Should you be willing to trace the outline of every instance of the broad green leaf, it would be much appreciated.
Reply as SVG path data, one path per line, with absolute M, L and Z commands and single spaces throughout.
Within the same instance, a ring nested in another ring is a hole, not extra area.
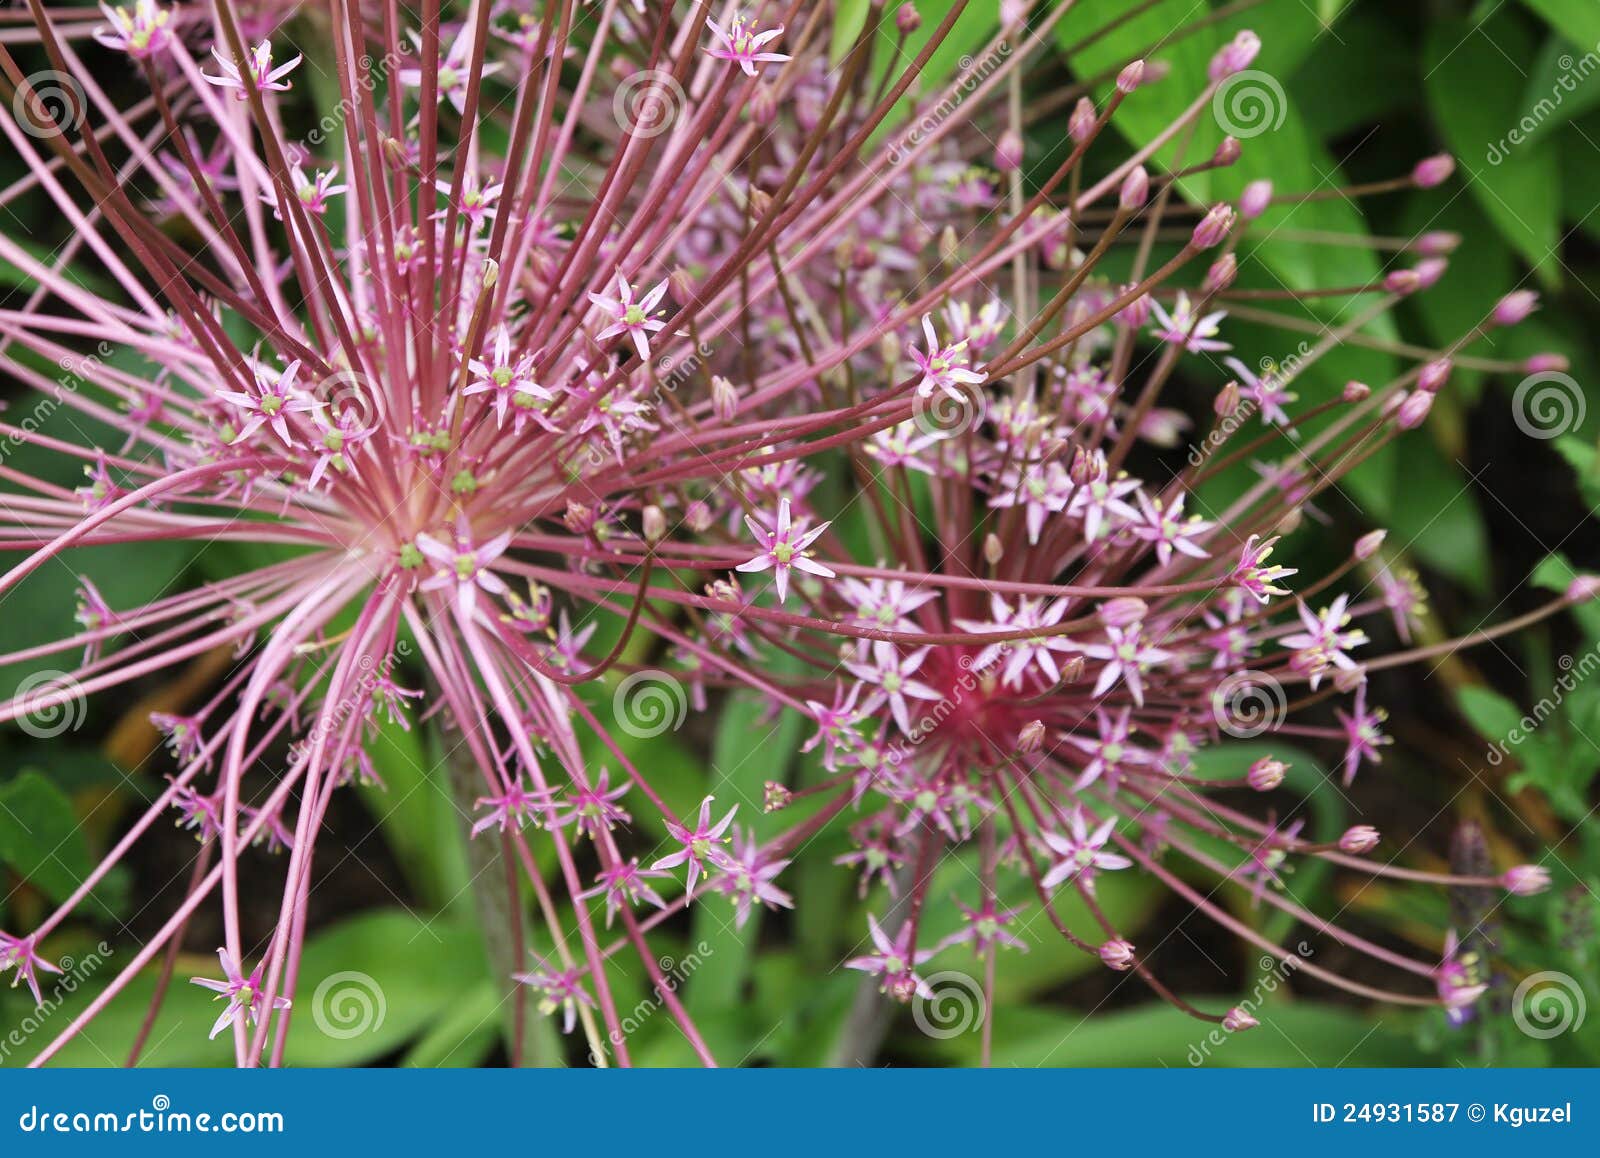
M 1524 78 L 1508 61 L 1533 59 L 1537 49 L 1532 36 L 1511 10 L 1503 10 L 1476 29 L 1462 21 L 1438 22 L 1431 28 L 1424 50 L 1425 83 L 1429 106 L 1458 162 L 1458 176 L 1502 234 L 1548 286 L 1559 282 L 1559 265 L 1550 257 L 1559 239 L 1560 159 L 1549 143 L 1518 146 L 1508 136 L 1526 113 Z
M 0 860 L 21 878 L 59 904 L 85 880 L 94 865 L 88 844 L 68 797 L 36 771 L 28 771 L 0 787 Z

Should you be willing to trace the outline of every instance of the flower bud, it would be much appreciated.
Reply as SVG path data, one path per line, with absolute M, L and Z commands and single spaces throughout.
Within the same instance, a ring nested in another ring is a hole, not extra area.
M 1452 369 L 1452 365 L 1446 358 L 1427 362 L 1418 373 L 1418 389 L 1435 395 L 1447 382 Z
M 1421 425 L 1430 411 L 1435 397 L 1433 393 L 1421 389 L 1406 395 L 1396 410 L 1396 421 L 1401 430 L 1411 430 Z
M 1520 896 L 1534 895 L 1545 891 L 1551 883 L 1550 871 L 1540 865 L 1524 864 L 1509 869 L 1501 876 L 1501 883 L 1508 892 Z
M 703 533 L 709 529 L 714 520 L 710 505 L 703 500 L 695 500 L 688 504 L 685 513 L 685 523 L 691 531 L 697 534 Z
M 1212 159 L 1212 165 L 1220 168 L 1229 167 L 1236 163 L 1242 152 L 1242 146 L 1238 139 L 1230 135 L 1224 137 L 1214 152 Z
M 1377 829 L 1368 825 L 1357 825 L 1350 828 L 1340 837 L 1339 848 L 1344 852 L 1351 855 L 1360 855 L 1369 852 L 1377 846 L 1381 837 Z
M 1229 1011 L 1223 1020 L 1223 1027 L 1230 1033 L 1240 1032 L 1258 1027 L 1260 1023 L 1249 1012 L 1242 1007 L 1236 1006 Z
M 1565 592 L 1565 599 L 1574 603 L 1586 602 L 1600 596 L 1600 576 L 1582 575 L 1574 578 L 1568 585 Z
M 1442 153 L 1425 158 L 1418 162 L 1412 172 L 1412 180 L 1419 188 L 1430 188 L 1441 184 L 1451 176 L 1455 168 L 1455 162 L 1449 154 Z
M 1530 290 L 1517 290 L 1506 295 L 1498 302 L 1493 311 L 1492 318 L 1498 324 L 1504 326 L 1514 325 L 1524 320 L 1538 307 L 1538 294 Z
M 1417 263 L 1414 268 L 1418 281 L 1418 290 L 1425 290 L 1431 288 L 1439 281 L 1447 270 L 1449 264 L 1447 259 L 1443 257 L 1429 257 Z
M 1246 779 L 1250 787 L 1259 792 L 1266 792 L 1277 788 L 1283 781 L 1288 765 L 1268 754 L 1256 760 L 1249 767 Z
M 764 783 L 763 811 L 769 813 L 780 811 L 791 803 L 793 796 L 791 790 L 778 782 L 769 780 Z
M 1029 754 L 1039 751 L 1042 746 L 1046 728 L 1040 720 L 1035 719 L 1023 726 L 1018 735 L 1018 751 L 1025 754 Z
M 1273 192 L 1272 181 L 1263 179 L 1251 182 L 1245 188 L 1239 197 L 1239 213 L 1244 220 L 1248 221 L 1257 219 L 1269 206 Z
M 1333 681 L 1335 689 L 1342 693 L 1355 692 L 1366 680 L 1366 671 L 1364 667 L 1350 668 L 1336 668 L 1333 674 Z
M 1013 130 L 1008 129 L 1002 135 L 996 147 L 995 156 L 995 168 L 1002 173 L 1016 172 L 1021 166 L 1024 154 L 1024 144 L 1019 134 Z
M 1081 145 L 1087 141 L 1092 134 L 1096 120 L 1095 106 L 1086 96 L 1078 101 L 1069 117 L 1068 124 L 1069 135 L 1074 142 Z
M 920 28 L 922 21 L 920 12 L 914 3 L 908 2 L 900 6 L 896 13 L 895 22 L 897 30 L 904 35 L 909 35 L 916 32 Z
M 593 526 L 594 518 L 594 511 L 586 505 L 569 499 L 563 516 L 563 520 L 568 529 L 579 535 L 587 534 Z
M 1366 384 L 1356 380 L 1351 380 L 1346 383 L 1342 393 L 1342 399 L 1347 403 L 1356 403 L 1366 400 L 1371 394 L 1371 388 Z
M 1383 529 L 1378 529 L 1361 536 L 1356 542 L 1353 553 L 1354 557 L 1357 561 L 1367 561 L 1375 556 L 1386 537 L 1387 531 Z
M 729 422 L 736 418 L 739 402 L 738 392 L 729 379 L 720 375 L 713 375 L 712 380 L 712 400 L 714 413 L 720 421 Z
M 1237 259 L 1233 253 L 1225 253 L 1209 269 L 1203 284 L 1204 292 L 1215 293 L 1225 289 L 1233 282 L 1237 274 Z
M 1566 372 L 1570 366 L 1570 362 L 1564 355 L 1549 352 L 1534 355 L 1523 362 L 1522 368 L 1525 373 L 1532 374 L 1556 372 Z
M 1142 293 L 1116 314 L 1116 321 L 1133 329 L 1140 329 L 1147 324 L 1151 314 L 1151 299 L 1148 293 Z M 1120 290 L 1118 296 L 1126 293 L 1132 288 L 1131 283 Z
M 665 536 L 667 528 L 665 515 L 659 506 L 654 504 L 649 504 L 643 508 L 641 519 L 643 537 L 647 542 L 652 543 L 658 542 Z
M 1227 418 L 1236 412 L 1242 399 L 1240 384 L 1235 380 L 1230 380 L 1219 392 L 1214 400 L 1213 407 L 1214 411 L 1218 417 Z
M 1131 62 L 1120 71 L 1116 80 L 1116 88 L 1124 95 L 1132 94 L 1145 80 L 1147 68 L 1145 61 L 1141 59 Z
M 983 554 L 986 561 L 992 566 L 998 564 L 1004 556 L 1004 548 L 1002 542 L 996 534 L 991 532 L 986 535 L 983 545 Z
M 1388 292 L 1403 295 L 1409 295 L 1421 288 L 1421 278 L 1414 269 L 1397 269 L 1386 274 L 1383 280 L 1384 289 Z
M 1253 31 L 1243 30 L 1230 42 L 1222 47 L 1211 59 L 1208 70 L 1209 79 L 1214 82 L 1222 80 L 1249 67 L 1259 52 L 1262 44 L 1259 38 Z
M 1125 939 L 1117 938 L 1104 942 L 1099 948 L 1099 954 L 1103 962 L 1112 969 L 1120 972 L 1130 970 L 1135 964 L 1135 946 Z
M 500 268 L 499 263 L 492 259 L 486 259 L 483 265 L 481 284 L 481 288 L 486 291 L 494 288 L 498 281 Z
M 1460 245 L 1461 237 L 1458 233 L 1447 231 L 1430 231 L 1419 236 L 1413 244 L 1412 249 L 1417 253 L 1424 256 L 1445 256 L 1451 253 Z
M 1224 203 L 1219 203 L 1210 209 L 1194 230 L 1191 244 L 1198 249 L 1210 248 L 1223 241 L 1231 230 L 1235 221 L 1236 215 L 1232 207 Z
M 1119 207 L 1125 211 L 1134 211 L 1140 209 L 1146 203 L 1149 193 L 1149 175 L 1143 166 L 1135 166 L 1126 176 L 1122 183 L 1119 196 Z
M 1125 628 L 1143 620 L 1148 610 L 1148 606 L 1144 600 L 1131 596 L 1122 596 L 1110 599 L 1101 605 L 1098 613 L 1101 620 L 1107 627 Z

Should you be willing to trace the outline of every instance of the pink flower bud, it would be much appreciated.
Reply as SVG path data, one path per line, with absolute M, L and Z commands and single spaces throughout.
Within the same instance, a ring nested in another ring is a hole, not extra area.
M 1151 315 L 1151 297 L 1147 294 L 1140 294 L 1116 314 L 1116 321 L 1133 329 L 1143 328 L 1148 322 Z M 1132 286 L 1123 286 L 1118 296 L 1127 292 Z
M 1430 411 L 1435 397 L 1431 392 L 1419 390 L 1406 395 L 1396 411 L 1396 422 L 1402 430 L 1411 430 L 1421 425 Z
M 1008 173 L 1016 171 L 1020 168 L 1024 153 L 1024 146 L 1020 135 L 1013 130 L 1008 129 L 1002 135 L 996 147 L 995 158 L 995 168 L 1002 173 Z
M 1230 135 L 1225 137 L 1219 144 L 1213 155 L 1212 161 L 1213 165 L 1220 168 L 1229 167 L 1236 163 L 1242 152 L 1242 147 L 1238 139 Z
M 665 535 L 667 530 L 665 514 L 656 504 L 651 504 L 644 507 L 641 518 L 643 536 L 646 541 L 652 543 L 660 541 Z
M 1229 381 L 1219 392 L 1213 403 L 1213 408 L 1217 416 L 1225 418 L 1230 416 L 1238 409 L 1241 399 L 1241 390 L 1237 381 Z
M 1508 869 L 1501 877 L 1501 883 L 1506 890 L 1514 895 L 1523 896 L 1535 895 L 1544 891 L 1549 887 L 1551 880 L 1549 871 L 1541 865 L 1524 864 Z
M 1093 132 L 1096 120 L 1096 113 L 1094 105 L 1086 96 L 1078 101 L 1069 117 L 1068 124 L 1069 135 L 1074 142 L 1081 145 L 1089 139 Z
M 1193 231 L 1192 244 L 1197 249 L 1210 248 L 1220 243 L 1227 237 L 1235 222 L 1236 215 L 1232 207 L 1224 203 L 1219 203 L 1211 208 Z
M 1412 180 L 1418 187 L 1429 188 L 1441 184 L 1451 176 L 1455 168 L 1455 162 L 1449 154 L 1440 153 L 1426 158 L 1418 162 L 1412 171 Z
M 1425 290 L 1430 288 L 1440 280 L 1448 268 L 1448 260 L 1443 257 L 1429 257 L 1419 262 L 1414 268 L 1419 280 L 1419 289 Z
M 1555 372 L 1566 372 L 1570 367 L 1570 362 L 1565 356 L 1557 353 L 1547 352 L 1534 355 L 1524 361 L 1522 368 L 1525 373 L 1532 374 Z
M 1437 393 L 1448 381 L 1453 366 L 1446 358 L 1427 362 L 1421 369 L 1418 378 L 1418 388 L 1429 393 Z
M 1103 943 L 1099 948 L 1099 954 L 1104 964 L 1117 971 L 1126 971 L 1132 968 L 1135 963 L 1135 946 L 1126 940 L 1118 938 Z
M 1246 1010 L 1242 1007 L 1236 1006 L 1227 1013 L 1223 1020 L 1223 1026 L 1230 1033 L 1239 1032 L 1259 1027 L 1259 1022 Z
M 1450 254 L 1459 246 L 1461 239 L 1459 234 L 1448 231 L 1430 231 L 1417 238 L 1412 248 L 1416 253 L 1426 256 L 1442 256 Z
M 1358 825 L 1350 828 L 1340 837 L 1339 846 L 1342 851 L 1351 855 L 1363 855 L 1377 846 L 1380 840 L 1380 835 L 1377 829 L 1368 825 Z
M 998 536 L 991 532 L 986 535 L 983 546 L 983 552 L 985 560 L 992 565 L 998 564 L 1004 556 L 1004 546 Z
M 1366 400 L 1371 394 L 1371 388 L 1366 384 L 1356 380 L 1351 380 L 1346 383 L 1342 393 L 1342 399 L 1347 403 L 1356 403 Z
M 920 12 L 914 3 L 905 3 L 897 10 L 895 20 L 897 30 L 901 33 L 907 35 L 915 32 L 920 28 L 922 21 Z
M 1412 269 L 1400 269 L 1391 271 L 1384 276 L 1383 285 L 1386 291 L 1403 295 L 1408 295 L 1415 292 L 1420 288 L 1421 280 L 1418 274 Z
M 1245 221 L 1256 220 L 1269 206 L 1273 192 L 1272 181 L 1263 179 L 1249 183 L 1239 197 L 1239 214 Z
M 1243 30 L 1230 42 L 1219 50 L 1211 59 L 1208 70 L 1209 79 L 1215 82 L 1248 68 L 1260 51 L 1261 45 L 1259 37 L 1249 30 Z
M 1588 575 L 1581 575 L 1574 578 L 1568 585 L 1564 594 L 1565 599 L 1573 603 L 1578 603 L 1590 601 L 1600 595 L 1600 576 Z
M 1208 293 L 1215 293 L 1225 289 L 1234 282 L 1237 272 L 1237 260 L 1234 254 L 1226 253 L 1210 266 L 1202 287 Z
M 724 422 L 730 422 L 736 417 L 739 403 L 738 392 L 731 382 L 720 374 L 712 377 L 712 394 L 713 410 L 717 418 Z
M 1148 606 L 1144 600 L 1130 595 L 1109 599 L 1099 607 L 1099 618 L 1107 627 L 1125 628 L 1143 620 L 1148 610 Z
M 709 504 L 702 500 L 694 500 L 687 507 L 685 513 L 685 523 L 691 531 L 698 534 L 703 533 L 710 528 L 714 520 L 713 513 Z
M 792 791 L 778 782 L 768 780 L 764 785 L 763 811 L 769 813 L 780 811 L 791 803 L 793 796 Z
M 1119 195 L 1119 207 L 1127 212 L 1139 209 L 1146 203 L 1149 193 L 1149 175 L 1143 166 L 1135 166 L 1126 176 L 1122 183 Z
M 1275 789 L 1283 782 L 1288 765 L 1269 755 L 1258 759 L 1251 764 L 1248 770 L 1246 779 L 1251 788 L 1259 792 L 1266 792 Z
M 1137 60 L 1128 64 L 1119 72 L 1116 82 L 1116 88 L 1124 95 L 1132 94 L 1145 80 L 1147 68 L 1145 60 Z
M 1505 295 L 1496 305 L 1492 314 L 1493 319 L 1497 324 L 1505 326 L 1514 325 L 1524 320 L 1538 307 L 1538 294 L 1530 290 L 1518 290 Z
M 1018 751 L 1025 754 L 1029 754 L 1039 751 L 1042 746 L 1045 733 L 1045 727 L 1042 721 L 1035 719 L 1023 726 L 1018 735 Z
M 1359 561 L 1368 561 L 1376 555 L 1387 534 L 1387 530 L 1379 529 L 1370 532 L 1362 536 L 1357 540 L 1353 552 L 1354 558 Z

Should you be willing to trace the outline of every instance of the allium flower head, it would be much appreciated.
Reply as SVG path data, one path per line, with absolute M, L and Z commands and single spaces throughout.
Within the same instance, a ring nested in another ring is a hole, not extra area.
M 45 1062 L 175 947 L 202 907 L 221 916 L 224 1014 L 239 1065 L 281 1064 L 332 798 L 374 775 L 378 742 L 398 730 L 436 730 L 465 774 L 454 804 L 539 900 L 515 923 L 537 967 L 513 976 L 600 1060 L 631 1061 L 611 958 L 636 961 L 697 1058 L 716 1061 L 646 939 L 689 905 L 715 904 L 742 926 L 804 903 L 786 875 L 826 827 L 869 904 L 866 950 L 842 962 L 900 1000 L 928 991 L 918 969 L 944 947 L 1016 947 L 1025 921 L 1214 1024 L 1248 1024 L 1172 995 L 1094 898 L 1097 877 L 1142 873 L 1236 932 L 1229 892 L 1329 930 L 1279 885 L 1304 857 L 1378 877 L 1406 871 L 1301 837 L 1303 820 L 1216 802 L 1212 790 L 1248 788 L 1246 756 L 1231 783 L 1194 774 L 1196 752 L 1285 727 L 1328 741 L 1348 780 L 1386 744 L 1365 673 L 1439 653 L 1423 646 L 1383 656 L 1363 625 L 1419 606 L 1315 571 L 1291 532 L 1350 466 L 1350 444 L 1379 449 L 1422 421 L 1465 345 L 1526 316 L 1534 303 L 1515 296 L 1448 348 L 1422 350 L 1361 329 L 1430 279 L 1364 286 L 1362 320 L 1330 330 L 1287 376 L 1229 374 L 1239 314 L 1270 326 L 1273 312 L 1235 304 L 1258 250 L 1310 189 L 1188 205 L 1148 151 L 1125 156 L 1110 125 L 1157 66 L 1119 61 L 1117 89 L 1063 111 L 1069 148 L 1036 160 L 1008 87 L 1048 62 L 1071 5 L 1015 5 L 956 74 L 934 75 L 960 13 L 895 18 L 915 50 L 869 35 L 836 67 L 832 5 L 570 4 L 558 20 L 516 6 L 439 4 L 378 17 L 357 5 L 311 3 L 314 37 L 244 18 L 232 0 L 199 9 L 142 1 L 76 22 L 39 6 L 33 44 L 0 42 L 0 116 L 32 117 L 15 84 L 25 49 L 64 63 L 89 38 L 123 53 L 118 85 L 86 84 L 84 114 L 7 135 L 29 177 L 0 192 L 0 208 L 29 198 L 76 236 L 53 257 L 0 232 L 0 259 L 33 284 L 0 309 L 0 367 L 96 432 L 102 446 L 6 422 L 2 431 L 80 480 L 77 490 L 7 461 L 1 593 L 83 572 L 81 607 L 54 642 L 0 658 L 69 677 L 0 708 L 0 719 L 120 695 L 207 656 L 234 661 L 196 700 L 151 717 L 177 768 L 79 888 L 23 935 L 0 935 L 0 964 L 36 992 L 47 942 L 159 821 L 193 831 L 200 868 L 79 1016 L 39 1046 Z M 745 694 L 804 724 L 808 780 L 767 790 L 775 815 L 736 829 L 762 802 L 663 789 L 648 742 L 683 721 L 627 713 L 628 696 L 663 675 L 683 693 L 682 716 Z M 1457 959 L 1417 961 L 1334 932 L 1401 980 L 1390 989 L 1307 959 L 1305 973 L 1371 998 L 1462 1007 L 1481 991 Z M 153 542 L 228 561 L 144 604 L 107 606 L 93 579 Z M 942 943 L 927 928 L 934 864 L 973 845 L 984 870 L 959 898 L 962 932 Z M 1208 491 L 1245 398 L 1262 413 L 1261 470 L 1224 501 Z M 1260 40 L 1238 33 L 1159 140 L 1180 153 L 1223 82 L 1253 61 Z M 1340 394 L 1317 364 L 1357 333 L 1401 367 L 1392 380 Z M 1187 462 L 1177 379 L 1229 399 L 1229 421 Z M 1166 163 L 1187 175 L 1272 147 L 1271 134 Z M 274 892 L 264 947 L 248 943 L 242 922 L 251 888 Z M 1447 880 L 1529 893 L 1543 881 L 1525 870 Z M 1240 696 L 1264 684 L 1285 710 L 1243 718 Z M 1287 722 L 1303 701 L 1337 700 L 1324 727 Z M 1437 185 L 1450 165 L 1434 158 L 1401 184 Z M 1023 916 L 997 902 L 1003 884 L 1031 895 Z M 290 85 L 311 63 L 329 83 Z

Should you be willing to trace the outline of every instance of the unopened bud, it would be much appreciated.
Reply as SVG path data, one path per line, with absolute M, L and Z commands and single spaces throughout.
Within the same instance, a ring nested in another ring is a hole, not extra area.
M 709 529 L 713 522 L 713 513 L 709 504 L 703 500 L 697 499 L 688 504 L 685 513 L 685 523 L 692 532 L 698 534 L 703 533 Z
M 732 421 L 737 414 L 739 403 L 738 392 L 729 379 L 720 375 L 715 375 L 712 379 L 712 394 L 713 410 L 717 418 L 724 422 Z
M 1223 1020 L 1223 1027 L 1230 1033 L 1240 1032 L 1258 1027 L 1259 1023 L 1248 1011 L 1241 1007 L 1236 1006 L 1228 1011 Z
M 1143 620 L 1148 611 L 1148 606 L 1144 600 L 1131 596 L 1120 596 L 1108 600 L 1101 605 L 1098 611 L 1099 618 L 1107 627 L 1125 628 Z
M 908 2 L 900 6 L 896 13 L 895 21 L 897 30 L 904 35 L 909 35 L 915 32 L 920 28 L 922 21 L 920 12 L 914 3 Z
M 1135 963 L 1135 946 L 1125 939 L 1117 938 L 1104 942 L 1099 948 L 1099 955 L 1104 964 L 1114 970 L 1121 972 L 1131 969 Z
M 1256 34 L 1248 30 L 1238 32 L 1234 39 L 1215 53 L 1210 62 L 1208 70 L 1209 79 L 1214 82 L 1222 80 L 1249 67 L 1261 49 L 1261 41 Z
M 1446 231 L 1430 231 L 1418 237 L 1412 247 L 1415 252 L 1425 256 L 1444 256 L 1453 252 L 1461 244 L 1461 236 L 1457 233 Z
M 1451 176 L 1455 168 L 1455 163 L 1451 155 L 1441 153 L 1424 159 L 1418 162 L 1412 172 L 1412 180 L 1418 187 L 1429 188 L 1441 184 Z
M 1149 193 L 1149 176 L 1143 166 L 1135 166 L 1126 176 L 1122 183 L 1119 196 L 1119 207 L 1125 211 L 1134 211 L 1140 209 L 1146 203 Z
M 1366 400 L 1371 394 L 1371 387 L 1364 383 L 1356 380 L 1351 380 L 1346 383 L 1342 393 L 1342 400 L 1347 403 L 1356 403 Z
M 1525 373 L 1532 374 L 1557 372 L 1562 373 L 1567 371 L 1571 366 L 1568 358 L 1558 353 L 1547 352 L 1534 355 L 1523 362 L 1522 367 Z
M 1269 755 L 1258 759 L 1251 764 L 1248 770 L 1246 779 L 1250 787 L 1259 792 L 1271 791 L 1281 785 L 1289 766 Z
M 1538 294 L 1530 290 L 1517 290 L 1506 295 L 1495 306 L 1492 316 L 1497 324 L 1505 326 L 1514 325 L 1526 319 L 1538 306 Z
M 996 147 L 995 156 L 995 168 L 1002 173 L 1009 173 L 1020 169 L 1024 154 L 1024 147 L 1022 139 L 1016 131 L 1007 129 L 1002 135 Z
M 1213 403 L 1214 411 L 1218 417 L 1226 418 L 1234 414 L 1240 405 L 1242 395 L 1239 383 L 1235 380 L 1230 380 L 1219 392 Z
M 1128 64 L 1120 71 L 1116 80 L 1116 89 L 1126 96 L 1136 90 L 1144 81 L 1146 77 L 1147 67 L 1145 60 L 1137 60 Z
M 1351 855 L 1360 855 L 1369 852 L 1379 844 L 1380 835 L 1377 829 L 1368 825 L 1358 825 L 1350 828 L 1343 833 L 1339 841 L 1339 846 L 1342 851 Z
M 1203 284 L 1204 292 L 1215 293 L 1225 289 L 1233 283 L 1237 274 L 1237 259 L 1233 253 L 1225 253 L 1209 269 Z
M 785 808 L 792 802 L 793 794 L 787 787 L 775 781 L 769 781 L 764 783 L 763 812 L 770 813 L 779 811 Z
M 1004 547 L 998 536 L 991 532 L 986 535 L 983 545 L 983 554 L 986 561 L 992 566 L 998 564 L 1004 556 Z
M 1420 426 L 1427 417 L 1433 404 L 1435 396 L 1430 392 L 1419 390 L 1406 395 L 1396 410 L 1396 422 L 1402 430 L 1410 430 Z
M 1023 726 L 1018 735 L 1018 749 L 1021 753 L 1029 754 L 1039 751 L 1042 746 L 1045 733 L 1045 727 L 1042 721 L 1035 719 Z
M 1192 241 L 1193 247 L 1201 249 L 1210 248 L 1220 243 L 1227 237 L 1233 226 L 1236 216 L 1232 207 L 1224 203 L 1219 203 L 1211 208 L 1202 219 L 1193 232 Z
M 486 259 L 483 266 L 481 283 L 482 289 L 486 291 L 494 288 L 498 281 L 500 267 L 498 262 L 492 259 Z
M 1238 138 L 1231 136 L 1225 136 L 1214 152 L 1212 160 L 1213 165 L 1217 167 L 1229 167 L 1236 163 L 1242 152 L 1242 147 Z
M 1447 383 L 1452 369 L 1452 365 L 1446 358 L 1427 362 L 1418 373 L 1418 389 L 1435 394 Z
M 1272 181 L 1263 179 L 1249 183 L 1239 197 L 1239 213 L 1244 220 L 1249 221 L 1258 218 L 1270 205 L 1273 192 Z
M 1600 595 L 1600 576 L 1586 575 L 1581 575 L 1574 578 L 1568 585 L 1564 594 L 1566 600 L 1573 603 L 1578 603 L 1590 601 Z
M 1359 561 L 1368 561 L 1376 555 L 1388 532 L 1382 528 L 1367 533 L 1359 538 L 1356 543 L 1353 552 L 1354 558 Z
M 1093 132 L 1096 120 L 1096 112 L 1093 103 L 1086 97 L 1082 97 L 1075 105 L 1068 121 L 1068 134 L 1074 142 L 1081 145 L 1089 139 Z
M 1501 882 L 1504 888 L 1514 895 L 1523 896 L 1535 895 L 1544 891 L 1551 885 L 1551 875 L 1547 869 L 1538 865 L 1526 864 L 1511 868 L 1502 875 Z
M 643 508 L 641 519 L 643 535 L 646 542 L 653 543 L 659 542 L 666 534 L 666 518 L 660 507 L 654 504 L 649 504 Z

